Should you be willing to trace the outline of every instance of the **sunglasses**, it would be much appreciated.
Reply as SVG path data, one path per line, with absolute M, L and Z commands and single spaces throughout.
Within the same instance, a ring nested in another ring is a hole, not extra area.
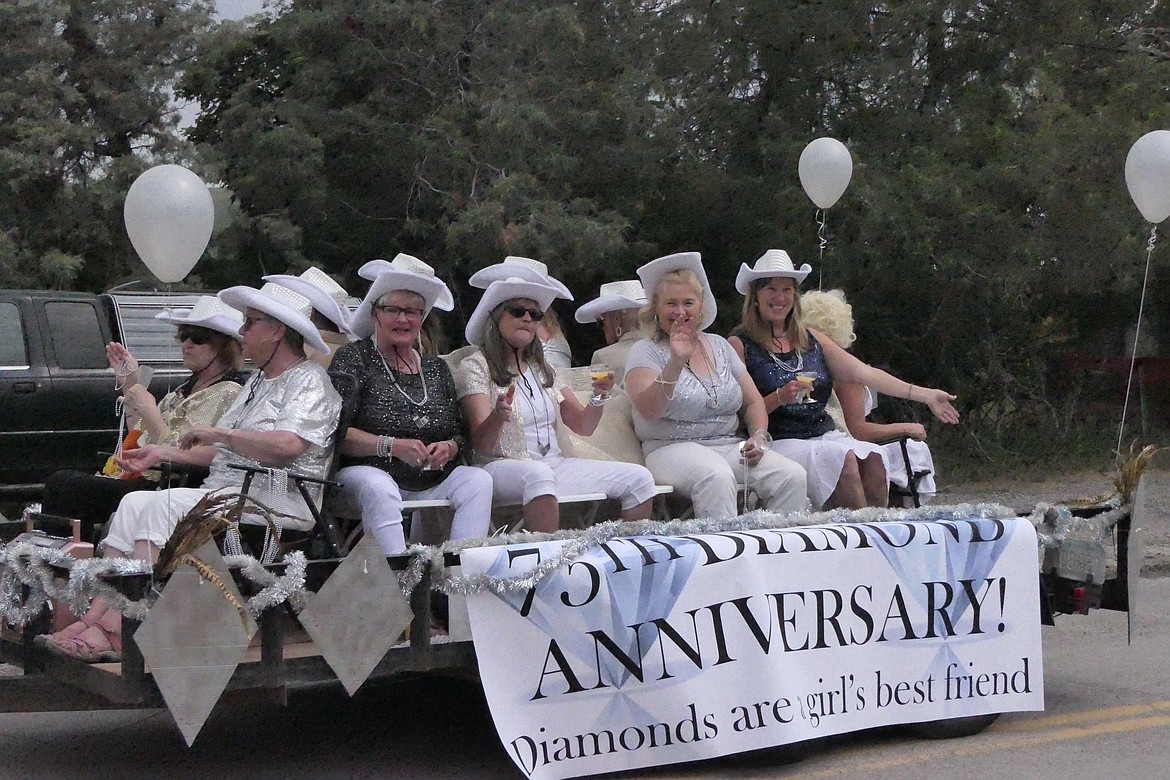
M 410 319 L 418 320 L 424 316 L 425 312 L 422 308 L 412 307 L 402 307 L 391 305 L 377 305 L 375 308 L 387 315 L 392 319 L 396 319 L 399 315 L 404 314 Z
M 192 344 L 201 346 L 209 343 L 212 339 L 214 334 L 207 330 L 200 328 L 179 328 L 176 335 L 176 339 L 180 344 L 184 341 L 190 341 Z
M 519 319 L 523 318 L 526 314 L 535 322 L 541 321 L 546 316 L 544 312 L 534 308 L 529 308 L 518 305 L 511 305 L 504 308 L 507 313 L 514 318 Z

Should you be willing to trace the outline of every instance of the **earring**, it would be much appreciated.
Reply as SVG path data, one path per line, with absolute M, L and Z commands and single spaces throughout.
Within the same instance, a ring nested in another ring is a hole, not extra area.
M 614 327 L 615 336 L 620 339 L 623 334 L 623 327 L 619 324 Z

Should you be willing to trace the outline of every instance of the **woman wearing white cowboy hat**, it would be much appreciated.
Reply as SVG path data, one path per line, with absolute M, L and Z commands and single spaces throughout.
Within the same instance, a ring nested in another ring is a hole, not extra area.
M 331 459 L 332 440 L 342 403 L 323 368 L 305 358 L 303 344 L 308 343 L 323 351 L 327 350 L 310 320 L 308 299 L 270 282 L 261 289 L 235 287 L 219 292 L 218 299 L 245 315 L 238 331 L 242 338 L 244 355 L 260 366 L 245 392 L 241 391 L 215 426 L 196 425 L 180 437 L 177 446 L 154 444 L 124 451 L 116 462 L 128 472 L 141 472 L 165 462 L 207 466 L 210 472 L 201 487 L 131 493 L 122 499 L 110 522 L 102 546 L 107 557 L 133 557 L 153 561 L 178 522 L 197 502 L 210 492 L 231 492 L 240 489 L 245 474 L 230 464 L 282 468 L 323 477 Z M 77 642 L 44 639 L 50 650 L 84 660 L 108 660 L 120 650 L 120 615 L 96 600 L 90 611 L 103 610 L 102 620 Z M 312 515 L 294 486 L 270 485 L 264 502 L 288 516 L 280 522 L 303 531 L 312 525 Z M 272 477 L 258 477 L 258 488 Z
M 836 414 L 831 399 L 827 408 L 838 430 L 845 430 L 854 438 L 880 446 L 889 482 L 904 489 L 910 484 L 906 472 L 924 473 L 916 487 L 921 504 L 929 502 L 936 492 L 935 467 L 930 449 L 926 441 L 927 432 L 922 424 L 915 422 L 885 424 L 872 422 L 867 417 L 872 408 L 872 393 L 866 388 L 856 383 L 834 382 L 833 391 L 838 400 Z M 801 295 L 802 317 L 806 325 L 822 333 L 845 350 L 856 340 L 851 306 L 840 289 L 825 292 L 813 291 Z M 904 453 L 900 441 L 881 444 L 881 442 L 906 436 Z
M 128 470 L 141 470 L 165 461 L 209 466 L 210 473 L 199 490 L 179 488 L 122 500 L 103 545 L 107 555 L 129 555 L 152 560 L 173 529 L 177 520 L 208 492 L 239 489 L 245 474 L 231 464 L 283 469 L 323 478 L 330 465 L 341 401 L 324 368 L 306 358 L 303 346 L 307 344 L 323 352 L 327 350 L 309 316 L 309 300 L 279 285 L 267 282 L 260 290 L 240 285 L 219 292 L 220 300 L 245 314 L 241 332 L 244 355 L 259 367 L 244 390 L 215 426 L 196 426 L 180 439 L 178 447 L 151 446 L 124 453 L 119 464 Z M 269 485 L 265 503 L 277 503 L 273 508 L 289 515 L 284 526 L 305 531 L 313 525 L 312 514 L 294 484 Z M 255 480 L 256 489 L 263 489 L 269 477 L 263 474 Z
M 335 495 L 333 506 L 338 512 L 360 514 L 363 528 L 387 555 L 403 553 L 407 547 L 402 525 L 402 500 L 449 499 L 454 510 L 451 531 L 452 540 L 485 536 L 489 528 L 492 498 L 492 479 L 484 470 L 463 464 L 470 449 L 452 375 L 445 361 L 416 349 L 423 323 L 433 307 L 445 308 L 440 302 L 451 300 L 448 288 L 429 267 L 406 270 L 386 264 L 355 314 L 352 326 L 361 339 L 340 349 L 330 368 L 355 376 L 359 386 L 356 413 L 340 446 L 343 464 L 336 477 L 343 487 Z
M 265 275 L 262 280 L 281 285 L 307 298 L 312 306 L 311 320 L 318 329 L 319 334 L 333 352 L 353 340 L 351 330 L 349 313 L 345 306 L 349 296 L 346 290 L 321 269 L 311 266 L 298 276 L 285 274 Z M 319 352 L 310 348 L 306 352 L 311 359 L 328 368 L 333 354 Z
M 595 351 L 591 361 L 592 365 L 603 364 L 610 367 L 615 373 L 615 382 L 620 385 L 624 377 L 626 359 L 633 344 L 641 338 L 638 313 L 647 302 L 646 293 L 638 280 L 623 280 L 601 284 L 598 298 L 579 307 L 575 315 L 576 320 L 583 324 L 596 321 L 602 325 L 607 345 Z
M 483 268 L 473 274 L 468 281 L 471 286 L 485 289 L 494 281 L 515 278 L 546 285 L 555 289 L 556 297 L 572 301 L 573 297 L 566 285 L 550 275 L 546 264 L 530 258 L 515 256 L 506 256 L 503 262 Z M 571 350 L 555 312 L 551 307 L 546 309 L 544 318 L 537 324 L 537 333 L 542 345 L 545 361 L 555 369 L 569 369 L 572 364 Z
M 759 394 L 726 340 L 702 331 L 716 319 L 716 304 L 698 253 L 688 252 L 661 257 L 637 269 L 649 299 L 640 316 L 648 337 L 634 344 L 626 364 L 625 386 L 633 406 L 634 428 L 643 444 L 647 465 L 658 482 L 669 485 L 692 502 L 696 517 L 724 517 L 737 515 L 737 484 L 747 482 L 770 512 L 800 511 L 806 507 L 804 469 L 768 449 L 760 431 L 766 432 L 767 420 Z M 745 441 L 740 432 L 740 414 L 752 435 Z
M 191 373 L 186 380 L 156 403 L 148 388 L 139 382 L 139 365 L 124 345 L 112 341 L 106 348 L 108 360 L 123 390 L 123 407 L 129 434 L 121 446 L 127 449 L 154 443 L 173 445 L 194 425 L 216 423 L 239 393 L 244 380 L 240 372 L 242 361 L 238 330 L 242 320 L 241 315 L 214 297 L 202 295 L 188 311 L 163 311 L 156 318 L 176 325 L 183 364 Z M 114 467 L 112 461 L 99 473 L 60 470 L 47 479 L 42 501 L 42 511 L 47 514 L 81 519 L 83 538 L 88 538 L 95 523 L 104 523 L 125 494 L 138 490 L 156 490 L 158 473 L 128 474 Z
M 584 407 L 546 361 L 535 328 L 559 291 L 542 283 L 515 277 L 491 282 L 467 324 L 466 340 L 482 350 L 462 360 L 457 373 L 457 389 L 470 427 L 476 459 L 494 478 L 496 504 L 521 506 L 526 529 L 534 531 L 555 531 L 559 526 L 558 494 L 602 492 L 621 503 L 623 519 L 647 519 L 657 490 L 652 476 L 642 465 L 578 459 L 560 430 L 561 422 L 580 435 L 587 436 L 595 430 L 602 415 L 605 394 L 613 387 L 612 377 L 594 381 L 594 398 Z
M 764 398 L 774 449 L 804 466 L 808 474 L 809 498 L 817 508 L 886 506 L 888 482 L 880 447 L 836 432 L 825 407 L 836 380 L 869 386 L 879 391 L 927 404 L 940 421 L 957 424 L 959 415 L 950 402 L 954 396 L 941 390 L 917 387 L 858 360 L 821 333 L 802 323 L 798 285 L 811 270 L 807 264 L 796 270 L 786 251 L 769 249 L 751 268 L 743 264 L 736 279 L 736 289 L 746 296 L 741 324 L 729 339 Z

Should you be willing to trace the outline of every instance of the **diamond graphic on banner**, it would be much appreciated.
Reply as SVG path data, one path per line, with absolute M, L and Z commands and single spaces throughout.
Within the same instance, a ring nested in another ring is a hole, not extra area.
M 351 697 L 394 644 L 413 616 L 408 599 L 402 592 L 397 578 L 375 541 L 367 534 L 355 547 L 298 615 L 299 620 Z
M 650 652 L 659 642 L 658 631 L 646 630 L 641 635 L 629 627 L 669 615 L 693 571 L 699 564 L 700 550 L 691 539 L 680 538 L 667 541 L 645 537 L 630 537 L 608 541 L 605 551 L 595 548 L 586 550 L 575 560 L 551 573 L 537 585 L 537 593 L 559 593 L 572 591 L 575 565 L 585 565 L 600 573 L 597 599 L 608 606 L 608 612 L 578 612 L 568 615 L 558 609 L 559 599 L 529 598 L 527 591 L 506 591 L 495 594 L 519 614 L 528 605 L 527 620 L 551 638 L 555 637 L 565 655 L 587 664 L 596 663 L 606 683 L 619 688 L 633 680 L 633 673 L 613 653 L 599 657 L 594 631 L 600 630 L 615 641 L 627 657 L 635 658 Z M 514 564 L 505 549 L 487 570 L 489 576 L 504 577 L 515 576 Z M 614 578 L 621 579 L 627 571 L 637 572 L 638 584 L 634 589 L 615 586 Z M 555 555 L 559 549 L 559 542 L 539 545 L 544 556 Z
M 134 637 L 167 706 L 189 746 L 193 743 L 235 671 L 257 629 L 255 622 L 245 610 L 243 617 L 216 584 L 205 580 L 191 565 L 183 564 L 173 574 Z M 211 568 L 220 578 L 226 591 L 242 606 L 244 601 L 214 543 L 209 541 L 192 555 Z

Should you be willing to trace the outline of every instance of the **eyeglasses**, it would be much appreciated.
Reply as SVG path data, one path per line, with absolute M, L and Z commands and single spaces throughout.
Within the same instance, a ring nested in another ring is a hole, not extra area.
M 189 341 L 193 344 L 199 346 L 208 344 L 213 339 L 213 334 L 209 331 L 205 329 L 196 327 L 190 328 L 179 328 L 176 335 L 176 339 L 180 344 L 184 341 Z
M 426 312 L 421 308 L 413 307 L 402 307 L 391 305 L 378 305 L 373 308 L 375 308 L 389 316 L 392 319 L 396 319 L 400 314 L 405 314 L 408 319 L 415 320 L 421 319 Z
M 249 330 L 254 325 L 257 323 L 266 321 L 271 322 L 272 318 L 264 316 L 253 317 L 245 315 L 242 330 L 245 331 Z
M 519 305 L 506 306 L 505 311 L 511 316 L 517 319 L 520 319 L 527 315 L 535 322 L 541 321 L 544 317 L 545 313 L 539 309 L 523 307 Z

